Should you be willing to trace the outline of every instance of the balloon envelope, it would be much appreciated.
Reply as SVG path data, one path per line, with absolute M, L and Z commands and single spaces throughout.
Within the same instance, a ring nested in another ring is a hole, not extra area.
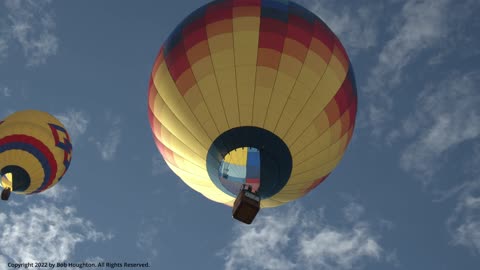
M 310 11 L 292 1 L 258 0 L 227 0 L 212 2 L 196 10 L 180 23 L 162 46 L 153 66 L 148 95 L 149 119 L 156 144 L 169 167 L 189 186 L 211 200 L 232 206 L 239 186 L 234 183 L 246 183 L 255 184 L 262 199 L 261 207 L 273 207 L 296 199 L 306 194 L 324 180 L 340 161 L 353 133 L 357 104 L 357 96 L 354 76 L 351 64 L 344 48 L 336 36 L 323 21 Z M 241 159 L 242 154 L 230 154 L 243 146 L 259 153 L 258 159 L 253 155 L 248 165 L 245 151 L 240 166 L 231 160 L 236 156 Z
M 3 121 L 0 121 L 0 170 L 2 177 L 1 184 L 3 188 L 11 188 L 13 192 L 23 194 L 29 194 L 41 192 L 50 188 L 60 181 L 70 165 L 72 150 L 72 146 L 69 135 L 62 123 L 57 119 L 51 115 L 45 112 L 33 110 L 14 112 Z

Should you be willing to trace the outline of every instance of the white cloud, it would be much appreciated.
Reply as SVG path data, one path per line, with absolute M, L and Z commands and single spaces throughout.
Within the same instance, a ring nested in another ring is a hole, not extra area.
M 10 43 L 15 42 L 20 44 L 27 60 L 27 66 L 36 66 L 45 63 L 47 58 L 56 54 L 58 47 L 58 38 L 54 35 L 55 23 L 53 19 L 53 14 L 49 8 L 51 0 L 6 0 L 5 5 L 7 12 L 8 21 L 1 31 L 3 36 L 0 40 L 0 54 L 5 55 Z
M 158 256 L 158 251 L 154 244 L 156 239 L 160 232 L 159 228 L 159 224 L 160 220 L 157 218 L 152 221 L 148 221 L 143 219 L 140 225 L 141 229 L 138 234 L 138 237 L 136 242 L 136 246 L 140 249 L 147 252 L 154 257 Z
M 397 87 L 403 78 L 403 73 L 406 67 L 415 61 L 418 55 L 426 49 L 437 46 L 440 40 L 447 37 L 451 29 L 447 19 L 451 0 L 409 0 L 403 5 L 399 18 L 393 18 L 394 23 L 392 28 L 393 36 L 382 49 L 379 54 L 377 63 L 372 69 L 369 76 L 366 87 L 363 88 L 370 102 L 366 115 L 372 128 L 373 135 L 380 135 L 383 131 L 383 125 L 390 117 L 389 113 L 393 106 L 391 91 Z
M 10 262 L 52 262 L 65 261 L 72 257 L 77 245 L 84 242 L 94 242 L 108 240 L 111 236 L 97 231 L 92 223 L 89 221 L 77 216 L 75 208 L 69 207 L 59 207 L 52 203 L 42 201 L 38 204 L 32 205 L 24 212 L 19 213 L 11 211 L 10 214 L 0 213 L 0 226 L 2 229 L 0 236 L 0 254 L 1 252 L 0 261 L 7 260 Z
M 121 132 L 120 129 L 116 128 L 111 128 L 106 136 L 107 140 L 106 138 L 103 142 L 97 141 L 95 141 L 95 144 L 100 152 L 101 156 L 103 160 L 112 160 L 114 157 L 117 150 L 118 144 L 119 146 L 121 136 Z
M 476 253 L 480 255 L 480 179 L 468 183 L 459 197 L 455 210 L 448 220 L 447 225 L 452 236 L 452 244 L 464 246 L 473 249 Z
M 417 100 L 416 111 L 404 121 L 402 132 L 405 137 L 413 137 L 413 141 L 406 147 L 401 157 L 401 167 L 406 170 L 427 178 L 432 176 L 440 166 L 440 162 L 444 157 L 443 153 L 454 148 L 461 143 L 480 137 L 480 106 L 480 94 L 477 90 L 480 82 L 480 72 L 472 72 L 467 74 L 450 76 L 436 85 L 428 87 L 421 92 Z
M 397 251 L 395 250 L 385 255 L 385 258 L 386 262 L 391 264 L 395 267 L 398 268 L 402 267 L 401 266 L 400 262 L 398 258 Z
M 439 50 L 433 53 L 430 57 L 427 62 L 430 65 L 439 65 L 441 64 L 452 65 L 452 60 L 460 62 L 469 61 L 473 57 L 478 57 L 480 54 L 478 47 L 479 38 L 476 31 L 480 26 L 480 19 L 477 14 L 480 7 L 480 2 L 477 0 L 463 0 L 459 1 L 455 1 L 456 5 L 450 5 L 448 15 L 448 25 L 453 28 L 448 34 L 448 38 L 443 40 L 438 44 Z M 431 66 L 426 68 L 433 68 Z
M 348 221 L 353 222 L 357 221 L 362 215 L 365 211 L 364 207 L 357 203 L 351 202 L 343 209 L 345 219 Z
M 9 34 L 7 30 L 8 27 L 4 24 L 2 20 L 0 20 L 0 63 L 8 56 L 9 42 L 9 38 L 10 40 Z
M 465 171 L 469 172 L 473 177 L 477 177 L 480 176 L 480 141 L 476 141 L 476 145 L 475 143 L 472 148 L 473 155 L 471 159 L 467 160 L 464 167 Z
M 76 140 L 82 135 L 86 132 L 87 127 L 89 123 L 89 120 L 86 113 L 82 111 L 73 110 L 73 109 L 63 113 L 54 115 L 63 123 L 67 131 L 71 137 L 72 144 L 75 144 Z
M 2 36 L 0 36 L 0 62 L 4 60 L 3 59 L 7 57 L 8 45 L 8 41 Z M 0 263 L 1 261 L 1 256 L 0 258 Z
M 304 260 L 307 261 L 310 269 L 353 269 L 354 264 L 358 263 L 363 258 L 368 257 L 378 259 L 380 258 L 381 248 L 375 240 L 371 238 L 368 225 L 360 223 L 355 225 L 352 229 L 346 230 L 340 230 L 333 228 L 324 228 L 320 230 L 313 236 L 303 236 L 300 242 L 300 253 Z
M 332 1 L 326 0 L 320 1 L 304 0 L 299 2 L 307 7 L 324 21 L 341 40 L 344 45 L 353 53 L 360 49 L 368 49 L 373 47 L 377 44 L 378 28 L 378 14 L 382 14 L 383 6 L 380 2 L 373 5 L 363 5 L 359 8 L 353 7 L 350 2 L 346 5 L 340 8 L 338 1 Z
M 446 36 L 448 29 L 444 15 L 448 11 L 447 7 L 450 0 L 412 0 L 406 2 L 402 9 L 401 18 L 393 28 L 396 33 L 394 37 L 388 41 L 379 56 L 379 66 L 373 71 L 381 75 L 395 71 L 400 72 L 405 65 L 409 63 L 420 51 L 430 46 L 439 39 Z
M 111 112 L 107 112 L 105 117 L 106 121 L 110 124 L 110 128 L 106 136 L 101 140 L 94 137 L 90 137 L 89 140 L 95 144 L 100 153 L 103 160 L 113 160 L 116 152 L 121 140 L 121 130 L 120 126 L 121 124 L 121 120 L 119 117 L 113 116 Z
M 370 259 L 380 260 L 384 251 L 377 241 L 378 236 L 371 231 L 371 225 L 367 222 L 358 220 L 363 210 L 362 206 L 355 207 L 351 205 L 346 208 L 345 216 L 349 216 L 353 212 L 358 215 L 356 221 L 349 225 L 337 227 L 327 224 L 322 211 L 315 213 L 309 213 L 297 205 L 290 207 L 284 207 L 280 210 L 262 210 L 252 225 L 236 224 L 234 231 L 235 237 L 227 247 L 220 254 L 225 258 L 225 270 L 244 269 L 346 269 L 359 269 L 363 263 Z
M 452 151 L 459 149 L 460 144 L 472 149 L 473 155 L 465 151 L 455 158 L 467 158 L 468 160 L 460 170 L 456 168 L 458 177 L 459 183 L 445 191 L 433 191 L 439 197 L 435 201 L 442 201 L 456 197 L 457 203 L 455 209 L 448 219 L 447 227 L 451 235 L 453 244 L 468 247 L 480 255 L 480 148 L 478 142 L 480 138 L 480 106 L 480 94 L 477 89 L 480 82 L 480 71 L 462 74 L 454 73 L 435 84 L 428 86 L 422 91 L 417 99 L 415 108 L 417 108 L 403 123 L 398 132 L 400 137 L 411 141 L 404 149 L 400 160 L 401 168 L 418 176 L 427 184 L 430 183 L 435 175 L 445 162 L 450 161 L 455 162 L 448 154 Z M 465 179 L 475 179 L 470 181 Z
M 8 264 L 8 262 L 7 258 L 3 257 L 5 256 L 0 255 L 0 269 L 5 270 Z
M 236 225 L 235 230 L 236 238 L 224 252 L 226 262 L 225 265 L 225 270 L 244 269 L 266 269 L 285 270 L 292 269 L 297 265 L 283 254 L 284 250 L 288 247 L 291 241 L 291 235 L 295 226 L 299 221 L 300 209 L 291 207 L 285 215 L 267 215 L 263 213 L 258 217 L 252 225 Z
M 465 175 L 471 177 L 472 181 L 466 181 L 459 185 L 445 192 L 440 193 L 441 196 L 440 201 L 453 197 L 454 195 L 457 196 L 457 203 L 453 212 L 447 220 L 447 227 L 451 235 L 453 244 L 466 247 L 472 249 L 476 254 L 480 255 L 480 144 L 478 144 L 473 147 L 473 156 L 465 166 Z
M 68 200 L 70 199 L 77 189 L 75 186 L 72 188 L 68 188 L 60 183 L 58 183 L 53 187 L 45 191 L 38 194 L 40 196 L 42 196 L 51 200 L 59 202 L 59 201 L 63 201 Z
M 2 87 L 1 89 L 0 87 L 0 92 L 3 96 L 7 97 L 11 96 L 12 92 L 12 90 L 10 88 L 6 87 Z M 1 52 L 1 41 L 0 43 L 0 54 Z

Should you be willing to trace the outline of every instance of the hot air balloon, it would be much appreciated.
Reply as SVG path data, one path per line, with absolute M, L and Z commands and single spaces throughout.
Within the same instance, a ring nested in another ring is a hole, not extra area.
M 3 190 L 1 196 L 1 200 L 8 200 L 11 192 L 28 195 L 38 193 L 46 190 L 52 187 L 59 182 L 66 172 L 70 164 L 72 155 L 72 146 L 69 135 L 62 123 L 53 116 L 45 112 L 33 110 L 26 110 L 13 113 L 0 122 L 0 162 L 1 184 Z
M 226 0 L 211 2 L 194 11 L 179 24 L 164 43 L 154 63 L 148 90 L 148 115 L 155 143 L 170 169 L 190 187 L 211 200 L 232 207 L 233 217 L 245 223 L 250 224 L 261 207 L 275 207 L 300 198 L 324 181 L 341 159 L 353 133 L 357 107 L 357 95 L 353 69 L 346 52 L 340 41 L 324 22 L 309 10 L 294 2 L 282 0 Z

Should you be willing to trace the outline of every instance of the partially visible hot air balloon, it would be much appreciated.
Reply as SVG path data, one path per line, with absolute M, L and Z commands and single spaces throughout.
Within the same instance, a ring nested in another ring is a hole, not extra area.
M 338 164 L 353 134 L 357 107 L 357 95 L 353 70 L 346 52 L 340 41 L 324 22 L 309 10 L 291 1 L 283 0 L 221 0 L 211 2 L 193 12 L 176 27 L 160 50 L 152 71 L 148 95 L 149 119 L 156 144 L 169 167 L 189 186 L 211 200 L 233 207 L 233 217 L 249 224 L 260 207 L 275 207 L 302 197 L 322 182 Z M 239 218 L 238 208 L 247 209 L 244 218 Z M 250 200 L 246 205 L 242 200 Z
M 1 184 L 3 191 L 1 196 L 2 200 L 8 200 L 10 192 L 27 195 L 42 192 L 52 187 L 59 182 L 66 172 L 70 164 L 72 152 L 72 144 L 68 133 L 62 123 L 53 116 L 45 112 L 33 110 L 26 110 L 13 113 L 1 122 L 0 120 L 0 164 Z

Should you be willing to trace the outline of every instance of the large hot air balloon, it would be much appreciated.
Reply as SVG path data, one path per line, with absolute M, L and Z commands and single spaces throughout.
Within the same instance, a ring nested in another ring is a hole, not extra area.
M 70 164 L 72 151 L 72 145 L 68 134 L 65 128 L 60 121 L 48 113 L 34 110 L 27 110 L 13 113 L 1 122 L 0 120 L 0 162 L 1 184 L 3 188 L 2 196 L 2 200 L 7 200 L 11 192 L 28 195 L 44 191 L 52 187 L 59 182 L 66 172 Z
M 357 96 L 353 69 L 346 52 L 339 40 L 324 22 L 309 10 L 291 1 L 279 0 L 226 0 L 212 2 L 193 12 L 177 26 L 162 46 L 154 64 L 148 92 L 149 119 L 156 144 L 169 167 L 189 186 L 211 200 L 233 207 L 233 217 L 250 224 L 258 211 L 258 201 L 261 207 L 275 207 L 302 197 L 322 182 L 340 161 L 353 133 L 357 106 Z M 245 209 L 247 217 L 242 219 L 239 213 L 237 208 Z

